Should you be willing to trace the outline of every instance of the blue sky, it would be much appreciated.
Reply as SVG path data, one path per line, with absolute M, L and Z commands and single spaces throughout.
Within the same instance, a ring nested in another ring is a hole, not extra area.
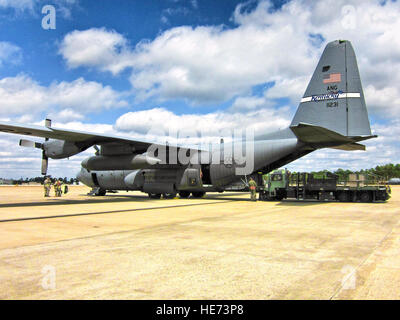
M 205 126 L 211 137 L 218 138 L 220 131 L 237 127 L 265 128 L 266 133 L 289 125 L 326 42 L 341 38 L 351 40 L 357 55 L 373 131 L 381 137 L 367 143 L 368 151 L 348 153 L 330 150 L 319 151 L 293 163 L 290 168 L 299 170 L 373 167 L 388 162 L 398 162 L 400 147 L 398 143 L 400 91 L 397 87 L 400 76 L 392 70 L 400 70 L 400 44 L 396 30 L 400 29 L 400 5 L 394 1 L 321 1 L 297 0 L 288 1 L 178 0 L 120 1 L 50 0 L 0 0 L 0 119 L 38 124 L 47 116 L 51 117 L 55 125 L 84 130 L 148 138 L 153 127 L 191 129 Z M 16 146 L 19 138 L 0 133 L 0 177 L 35 176 L 39 174 L 40 156 L 38 150 L 21 150 Z M 49 170 L 51 174 L 73 177 L 81 161 L 90 151 L 69 160 L 51 161 Z M 56 30 L 44 30 L 41 23 L 44 16 L 41 12 L 44 5 L 53 5 L 56 9 Z

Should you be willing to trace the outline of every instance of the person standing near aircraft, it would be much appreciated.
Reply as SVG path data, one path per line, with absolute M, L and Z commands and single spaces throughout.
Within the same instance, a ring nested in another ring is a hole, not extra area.
M 61 182 L 60 180 L 56 180 L 54 184 L 55 195 L 56 197 L 60 197 L 61 195 Z
M 49 197 L 50 195 L 51 185 L 51 181 L 49 177 L 47 176 L 45 180 L 44 181 L 44 195 L 45 197 Z
M 257 185 L 256 181 L 252 178 L 251 177 L 249 181 L 248 185 L 249 183 L 249 187 L 251 194 L 251 200 L 253 201 L 257 201 L 256 192 Z

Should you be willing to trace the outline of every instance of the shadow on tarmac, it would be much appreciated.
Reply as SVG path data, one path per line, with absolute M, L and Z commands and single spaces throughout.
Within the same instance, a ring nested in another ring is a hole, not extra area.
M 89 196 L 85 194 L 79 195 L 86 198 L 82 199 L 66 199 L 53 197 L 46 200 L 47 201 L 28 202 L 10 203 L 0 204 L 0 208 L 25 207 L 64 205 L 85 204 L 111 203 L 138 202 L 159 201 L 161 204 L 172 199 L 149 199 L 147 195 L 133 195 L 111 194 L 104 196 Z M 249 198 L 239 197 L 231 197 L 239 194 L 236 192 L 232 193 L 208 194 L 202 198 L 194 198 L 180 199 L 184 201 L 191 201 L 195 200 L 199 201 L 216 200 L 226 201 L 251 202 L 250 195 Z M 318 205 L 331 202 L 326 201 L 322 202 L 315 200 L 303 200 L 288 199 L 280 201 L 270 201 L 279 206 L 285 206 L 289 207 L 298 206 L 300 207 Z M 264 202 L 259 200 L 258 199 L 257 203 Z
M 0 204 L 0 208 L 24 207 L 47 206 L 62 205 L 85 204 L 110 203 L 134 202 L 138 202 L 159 201 L 161 205 L 165 201 L 169 201 L 172 199 L 151 199 L 146 195 L 131 195 L 111 194 L 104 196 L 91 196 L 87 198 L 79 200 L 73 199 L 65 199 L 53 197 L 46 200 L 47 201 L 28 202 L 10 203 Z M 232 198 L 227 196 L 233 195 L 237 195 L 237 193 L 227 193 L 223 194 L 208 195 L 202 198 L 195 198 L 181 199 L 186 201 L 201 200 L 205 201 L 209 200 L 238 201 L 250 201 L 250 199 L 242 198 Z M 81 194 L 81 196 L 88 197 L 86 194 Z

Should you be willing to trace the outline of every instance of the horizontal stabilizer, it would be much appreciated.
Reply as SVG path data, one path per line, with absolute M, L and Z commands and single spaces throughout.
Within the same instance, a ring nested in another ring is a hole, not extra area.
M 366 146 L 362 144 L 356 143 L 349 143 L 351 144 L 346 144 L 338 146 L 331 147 L 331 148 L 336 149 L 347 151 L 353 151 L 360 150 L 364 151 L 366 150 Z
M 331 147 L 335 147 L 344 150 L 365 150 L 365 148 L 361 149 L 362 145 L 354 143 L 356 142 L 366 140 L 371 138 L 378 137 L 375 135 L 361 136 L 349 137 L 342 135 L 338 133 L 322 127 L 304 123 L 300 123 L 295 126 L 291 126 L 290 128 L 299 140 L 310 145 L 315 148 Z

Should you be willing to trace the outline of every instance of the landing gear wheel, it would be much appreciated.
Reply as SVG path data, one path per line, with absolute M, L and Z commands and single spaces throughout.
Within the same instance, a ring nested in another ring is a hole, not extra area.
M 202 198 L 205 194 L 205 192 L 192 192 L 192 196 L 195 198 Z
M 189 197 L 190 196 L 190 192 L 186 191 L 183 191 L 179 192 L 180 199 L 181 198 L 185 198 L 185 199 Z
M 95 192 L 95 196 L 105 196 L 106 194 L 106 190 L 102 189 L 100 189 Z
M 163 193 L 163 198 L 166 199 L 172 199 L 176 197 L 176 193 Z
M 363 192 L 362 194 L 361 192 L 360 201 L 363 202 L 371 202 L 372 199 L 370 193 L 368 192 Z
M 154 199 L 159 199 L 161 198 L 161 194 L 154 193 L 150 193 L 148 194 L 149 198 Z

